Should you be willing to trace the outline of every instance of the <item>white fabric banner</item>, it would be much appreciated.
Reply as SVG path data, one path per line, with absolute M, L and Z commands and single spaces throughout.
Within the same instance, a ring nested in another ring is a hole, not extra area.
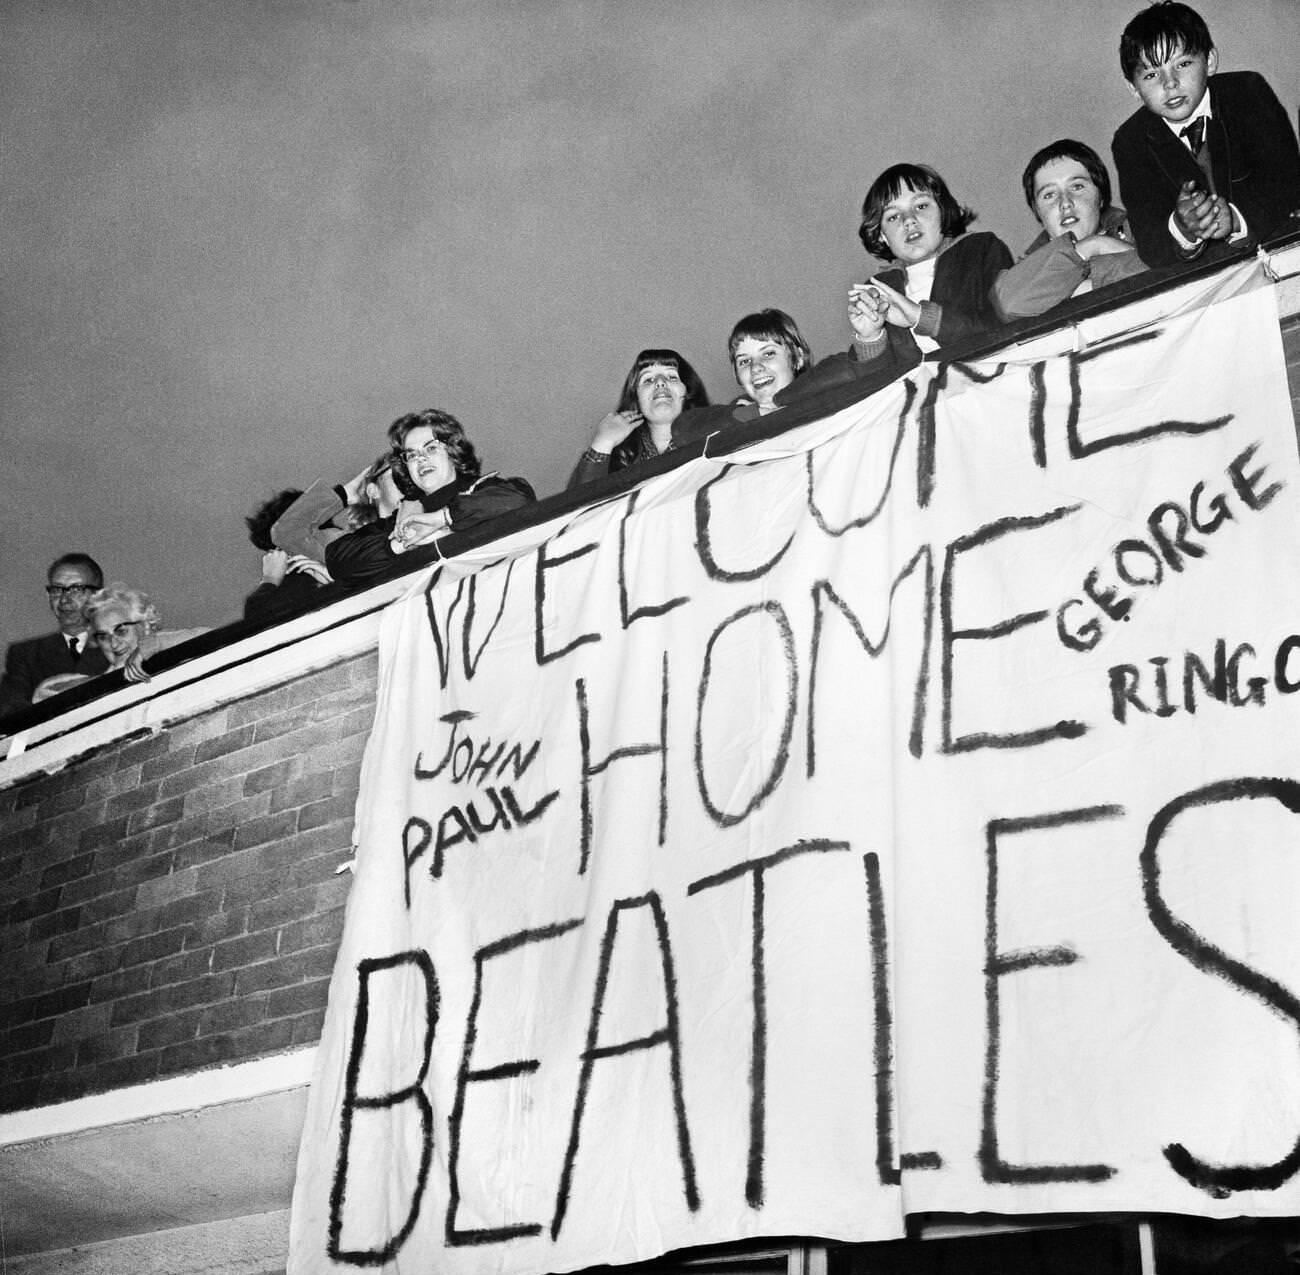
M 909 1212 L 1168 1211 L 1215 1216 L 1300 1214 L 1300 523 L 1297 451 L 1272 290 L 1244 288 L 1250 270 L 1193 288 L 1134 329 L 1132 307 L 1077 340 L 1071 332 L 997 362 L 920 368 L 863 403 L 720 462 L 703 458 L 615 500 L 429 570 L 385 619 L 377 716 L 362 772 L 356 873 L 304 1135 L 294 1206 L 291 1275 L 370 1267 L 445 1275 L 561 1271 L 760 1235 L 894 1238 Z

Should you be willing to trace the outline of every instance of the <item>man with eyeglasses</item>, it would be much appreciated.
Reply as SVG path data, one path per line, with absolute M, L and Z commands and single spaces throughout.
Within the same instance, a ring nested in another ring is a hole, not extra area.
M 60 674 L 77 673 L 93 676 L 108 670 L 106 658 L 89 636 L 85 607 L 90 597 L 103 586 L 103 572 L 93 558 L 83 553 L 69 553 L 60 557 L 49 567 L 46 592 L 59 632 L 11 644 L 6 655 L 4 674 L 0 681 L 0 716 L 30 705 L 35 688 L 46 679 Z

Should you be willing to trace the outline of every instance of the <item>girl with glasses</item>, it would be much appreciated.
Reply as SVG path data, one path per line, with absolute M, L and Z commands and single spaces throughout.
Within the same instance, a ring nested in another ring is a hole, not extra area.
M 468 531 L 536 499 L 531 486 L 522 478 L 483 474 L 477 453 L 456 417 L 437 409 L 428 409 L 398 418 L 388 430 L 389 442 L 409 494 L 392 514 L 333 541 L 326 550 L 326 564 L 334 580 L 355 586 L 396 572 L 400 564 L 419 565 L 439 557 L 437 543 L 452 532 Z

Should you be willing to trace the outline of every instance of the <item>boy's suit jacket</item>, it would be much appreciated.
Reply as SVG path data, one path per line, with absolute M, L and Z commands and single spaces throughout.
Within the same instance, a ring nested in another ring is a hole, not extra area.
M 1226 241 L 1210 241 L 1198 260 L 1284 233 L 1290 212 L 1300 207 L 1300 148 L 1286 112 L 1264 78 L 1253 71 L 1216 74 L 1208 79 L 1212 113 L 1207 134 L 1215 191 L 1235 206 L 1246 220 L 1250 238 L 1229 246 Z M 1112 146 L 1122 203 L 1127 210 L 1139 253 L 1149 268 L 1185 262 L 1187 257 L 1167 227 L 1182 184 L 1190 179 L 1205 185 L 1204 175 L 1187 146 L 1161 118 L 1143 106 L 1116 131 Z
M 58 632 L 11 644 L 6 655 L 4 675 L 0 683 L 0 717 L 30 705 L 33 692 L 40 682 L 53 675 L 76 672 L 94 676 L 108 671 L 106 658 L 93 640 L 88 641 L 77 660 L 73 660 L 64 636 Z

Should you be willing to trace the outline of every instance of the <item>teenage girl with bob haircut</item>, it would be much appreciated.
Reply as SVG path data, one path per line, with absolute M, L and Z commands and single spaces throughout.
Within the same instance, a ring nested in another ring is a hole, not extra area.
M 906 163 L 889 167 L 873 181 L 863 202 L 859 235 L 867 252 L 894 265 L 866 282 L 850 289 L 848 315 L 854 331 L 853 358 L 869 364 L 888 357 L 906 366 L 917 361 L 923 354 L 972 338 L 998 326 L 999 320 L 989 296 L 998 274 L 1012 265 L 1011 254 L 1001 240 L 987 232 L 966 233 L 976 214 L 957 201 L 940 175 L 929 165 Z
M 751 422 L 780 408 L 790 401 L 790 395 L 778 398 L 801 378 L 812 364 L 811 350 L 792 317 L 782 310 L 767 308 L 744 316 L 733 327 L 728 340 L 728 353 L 741 394 L 729 404 L 694 410 L 683 414 L 676 431 L 679 441 L 696 440 L 739 423 Z
M 647 348 L 638 353 L 624 381 L 616 408 L 601 420 L 587 450 L 582 454 L 567 486 L 572 488 L 642 463 L 676 447 L 681 440 L 674 434 L 674 425 L 683 411 L 708 405 L 709 399 L 704 383 L 689 362 L 674 349 Z
M 781 404 L 774 401 L 776 395 L 788 387 L 810 366 L 812 359 L 810 348 L 791 316 L 779 309 L 768 308 L 744 316 L 733 328 L 728 341 L 728 350 L 734 373 L 743 394 L 736 401 L 735 420 L 746 420 L 778 410 Z

